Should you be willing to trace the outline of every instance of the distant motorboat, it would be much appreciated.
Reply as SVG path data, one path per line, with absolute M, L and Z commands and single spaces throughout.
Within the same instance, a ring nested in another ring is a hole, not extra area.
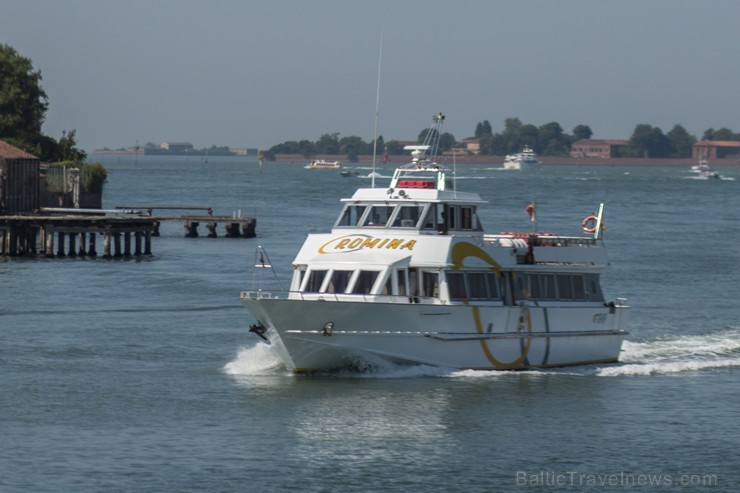
M 338 161 L 330 162 L 323 160 L 314 160 L 304 167 L 306 169 L 342 169 L 342 163 Z
M 535 168 L 540 166 L 540 162 L 536 153 L 529 147 L 525 146 L 521 153 L 506 155 L 503 165 L 505 169 Z
M 701 159 L 698 164 L 691 167 L 691 171 L 699 173 L 699 176 L 709 179 L 720 179 L 720 175 L 711 167 L 706 159 Z
M 359 172 L 353 169 L 345 169 L 341 171 L 340 170 L 340 175 L 344 177 L 349 177 L 358 176 Z

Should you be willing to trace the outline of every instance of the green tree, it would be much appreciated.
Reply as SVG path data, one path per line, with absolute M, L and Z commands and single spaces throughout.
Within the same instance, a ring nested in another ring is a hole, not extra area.
M 367 150 L 367 145 L 359 136 L 350 136 L 348 137 L 344 137 L 339 140 L 339 144 L 340 152 L 347 155 L 347 159 L 351 162 L 357 162 L 359 155 Z
M 629 153 L 631 157 L 660 158 L 668 157 L 671 149 L 671 142 L 658 127 L 653 127 L 647 124 L 638 124 L 629 142 Z
M 488 120 L 484 120 L 486 121 L 480 122 L 476 126 L 474 136 L 477 138 L 492 137 L 492 129 L 491 125 Z
M 317 154 L 340 154 L 339 133 L 333 133 L 331 134 L 323 134 L 315 144 L 315 150 Z
M 576 140 L 587 140 L 591 138 L 593 134 L 589 126 L 583 125 L 581 124 L 576 126 L 573 130 L 573 138 Z
M 692 153 L 692 147 L 696 142 L 696 138 L 688 133 L 684 127 L 678 124 L 676 124 L 666 135 L 670 142 L 670 157 L 679 158 L 684 158 L 691 157 Z
M 41 75 L 39 71 L 34 70 L 30 59 L 22 56 L 13 48 L 4 44 L 0 44 L 0 138 L 32 152 L 38 153 L 41 134 L 41 128 L 48 105 L 48 97 L 40 85 Z

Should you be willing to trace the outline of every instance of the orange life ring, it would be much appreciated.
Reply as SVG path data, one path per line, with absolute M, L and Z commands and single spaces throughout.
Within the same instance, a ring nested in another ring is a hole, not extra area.
M 596 233 L 596 223 L 598 222 L 598 218 L 594 215 L 590 215 L 585 218 L 582 222 L 582 228 L 584 232 L 589 233 Z M 600 225 L 601 231 L 605 230 L 605 223 L 602 221 Z M 589 225 L 593 220 L 593 225 L 589 227 Z

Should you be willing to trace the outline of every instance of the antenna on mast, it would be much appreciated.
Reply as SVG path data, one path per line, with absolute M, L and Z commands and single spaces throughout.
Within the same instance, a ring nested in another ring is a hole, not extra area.
M 377 132 L 379 108 L 379 104 L 381 73 L 382 54 L 383 42 L 383 25 L 381 25 L 381 30 L 379 54 L 377 83 L 376 102 L 374 125 L 373 154 L 371 188 L 375 188 L 375 171 L 377 151 Z

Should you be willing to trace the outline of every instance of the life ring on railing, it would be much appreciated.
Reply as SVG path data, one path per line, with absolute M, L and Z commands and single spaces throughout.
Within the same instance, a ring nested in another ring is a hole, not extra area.
M 585 217 L 582 223 L 582 228 L 584 232 L 589 233 L 596 233 L 596 225 L 598 221 L 597 217 L 593 215 Z M 602 221 L 600 225 L 601 230 L 604 231 L 605 229 L 605 223 Z

